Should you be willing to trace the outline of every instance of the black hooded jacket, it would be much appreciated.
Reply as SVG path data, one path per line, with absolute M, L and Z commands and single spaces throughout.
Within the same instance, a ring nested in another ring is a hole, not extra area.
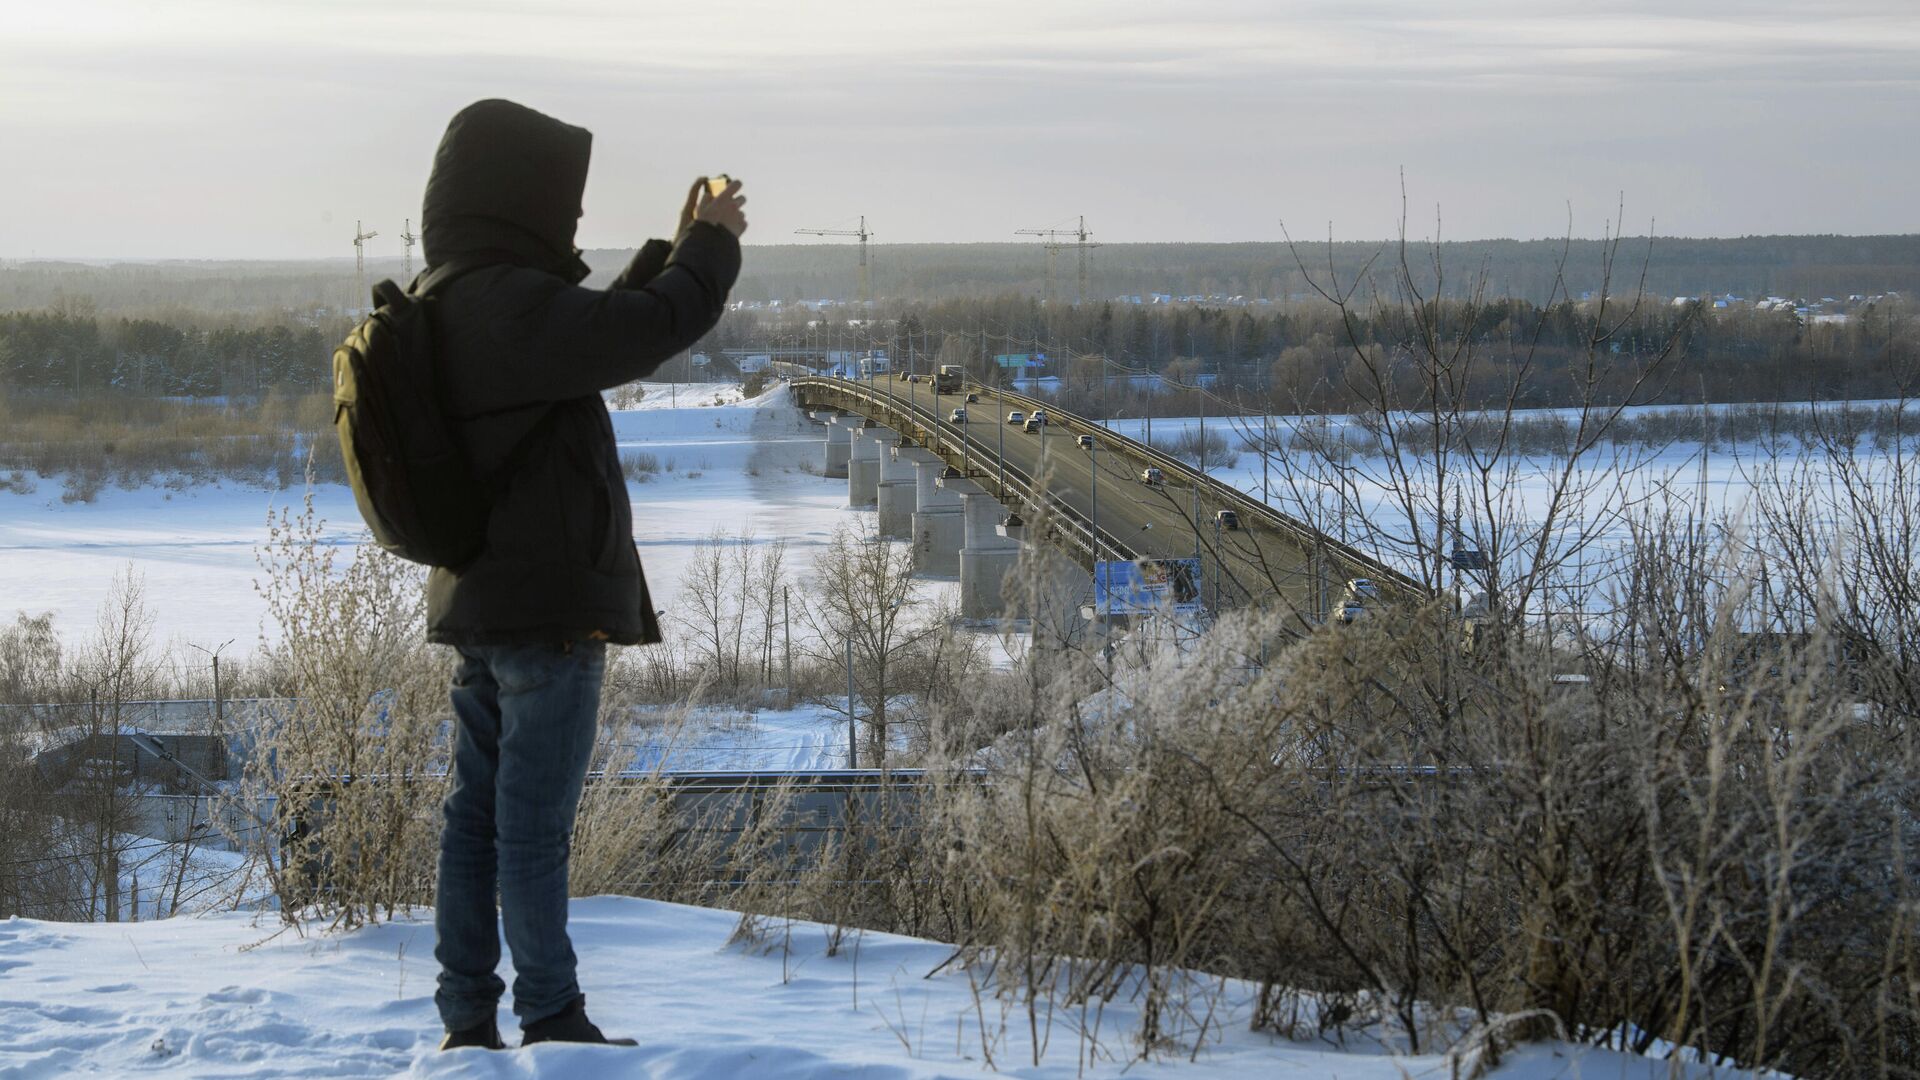
M 656 642 L 661 636 L 633 538 L 632 514 L 609 417 L 599 392 L 647 375 L 715 326 L 740 267 L 739 242 L 723 227 L 695 222 L 672 243 L 650 240 L 606 291 L 579 287 L 587 271 L 574 246 L 591 145 L 591 133 L 505 100 L 471 104 L 453 118 L 437 150 L 424 201 L 421 230 L 429 275 L 459 274 L 436 291 L 435 324 L 453 414 L 474 466 L 495 491 L 484 550 L 463 569 L 434 568 L 428 582 L 428 638 L 446 644 L 554 643 L 600 635 L 620 645 Z

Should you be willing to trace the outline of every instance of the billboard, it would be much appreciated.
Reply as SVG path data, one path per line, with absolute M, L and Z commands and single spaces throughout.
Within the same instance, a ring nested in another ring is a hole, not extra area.
M 1190 613 L 1200 610 L 1201 569 L 1198 558 L 1099 561 L 1094 569 L 1095 609 L 1101 615 L 1149 614 L 1169 608 L 1175 612 Z

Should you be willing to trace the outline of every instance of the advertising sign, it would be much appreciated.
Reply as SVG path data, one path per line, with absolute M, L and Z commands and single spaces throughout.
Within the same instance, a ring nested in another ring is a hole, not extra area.
M 1149 614 L 1168 609 L 1182 614 L 1200 611 L 1200 566 L 1198 558 L 1179 559 L 1146 559 L 1134 561 L 1106 561 L 1096 563 L 1094 577 L 1096 610 L 1103 615 Z

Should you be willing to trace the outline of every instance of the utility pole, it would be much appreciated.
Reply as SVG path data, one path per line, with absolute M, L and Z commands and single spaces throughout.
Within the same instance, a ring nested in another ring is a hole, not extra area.
M 858 278 L 858 293 L 860 302 L 864 305 L 872 305 L 872 297 L 868 250 L 868 243 L 873 234 L 867 228 L 864 215 L 860 215 L 857 229 L 796 229 L 794 233 L 821 236 L 856 236 L 859 247 Z
M 845 658 L 847 678 L 848 744 L 848 769 L 857 769 L 857 743 L 855 713 L 855 694 L 853 658 L 852 628 L 850 624 L 845 643 Z
M 790 607 L 790 586 L 783 586 L 782 595 L 784 650 L 784 674 L 786 686 L 786 708 L 791 709 L 793 705 L 794 692 L 792 670 Z
M 410 219 L 403 219 L 403 231 L 398 238 L 403 242 L 404 254 L 404 276 L 410 282 L 413 276 L 411 261 L 411 249 L 421 239 L 410 231 Z

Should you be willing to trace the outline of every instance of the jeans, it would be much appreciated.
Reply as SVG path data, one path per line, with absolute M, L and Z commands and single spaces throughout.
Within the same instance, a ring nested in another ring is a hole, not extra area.
M 436 958 L 441 967 L 435 1001 L 447 1030 L 464 1030 L 492 1020 L 505 987 L 498 974 L 502 925 L 516 972 L 513 1008 L 522 1026 L 558 1013 L 579 995 L 575 955 L 567 932 L 569 851 L 574 819 L 595 738 L 599 696 L 605 668 L 605 644 L 576 641 L 568 645 L 462 646 L 450 696 L 457 721 L 451 778 L 444 802 L 435 909 Z

